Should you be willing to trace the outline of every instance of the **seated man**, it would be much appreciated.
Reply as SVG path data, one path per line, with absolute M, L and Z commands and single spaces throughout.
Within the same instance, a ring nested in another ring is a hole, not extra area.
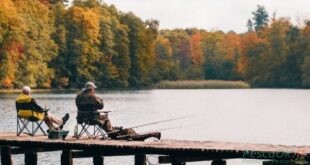
M 17 97 L 16 102 L 16 107 L 26 105 L 25 107 L 27 107 L 29 105 L 35 110 L 39 112 L 44 110 L 42 107 L 37 104 L 35 99 L 30 96 L 31 88 L 28 86 L 24 86 L 22 89 L 22 93 Z M 47 112 L 47 114 L 44 119 L 45 124 L 48 126 L 49 130 L 54 130 L 59 128 L 62 129 L 63 125 L 67 122 L 69 118 L 69 114 L 67 112 L 63 118 L 59 118 L 55 116 L 51 113 Z M 54 126 L 54 123 L 58 125 L 60 126 L 58 128 Z M 27 114 L 23 114 L 24 115 L 22 116 L 27 116 Z M 24 112 L 20 112 L 18 113 L 22 113 Z M 22 115 L 22 114 L 20 114 L 18 115 Z
M 75 100 L 78 111 L 77 120 L 80 121 L 90 120 L 94 121 L 98 125 L 107 132 L 111 132 L 115 130 L 121 129 L 121 127 L 113 127 L 110 121 L 107 117 L 106 115 L 102 115 L 98 113 L 92 113 L 104 108 L 103 100 L 95 95 L 95 93 L 96 85 L 92 82 L 87 82 L 84 87 L 82 91 L 78 94 Z M 90 119 L 90 114 L 92 115 Z
M 98 125 L 108 133 L 108 137 L 112 139 L 119 140 L 144 140 L 150 137 L 155 137 L 159 139 L 161 138 L 161 133 L 159 132 L 153 132 L 149 133 L 141 134 L 136 133 L 132 128 L 126 129 L 122 129 L 122 127 L 114 127 L 112 126 L 110 121 L 107 117 L 106 115 L 101 115 L 98 113 L 93 113 L 91 112 L 96 112 L 101 109 L 103 109 L 103 100 L 96 96 L 95 93 L 96 85 L 92 82 L 87 82 L 84 87 L 82 91 L 78 94 L 75 100 L 78 108 L 78 113 L 77 118 L 78 122 L 81 121 L 91 120 L 96 122 L 97 126 Z M 90 114 L 92 114 L 92 115 L 90 119 Z

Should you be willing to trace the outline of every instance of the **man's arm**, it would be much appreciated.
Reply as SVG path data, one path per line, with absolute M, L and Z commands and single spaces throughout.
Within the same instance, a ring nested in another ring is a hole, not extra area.
M 101 98 L 94 96 L 93 95 L 95 109 L 103 109 L 104 106 L 103 101 Z
M 33 98 L 32 97 L 31 102 L 35 110 L 42 111 L 44 110 L 41 106 L 37 104 L 36 100 Z

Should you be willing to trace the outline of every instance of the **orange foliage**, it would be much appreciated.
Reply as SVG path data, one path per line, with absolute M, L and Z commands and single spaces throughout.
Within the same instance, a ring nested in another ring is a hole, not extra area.
M 5 48 L 5 52 L 7 53 L 7 58 L 8 60 L 6 64 L 7 65 L 6 74 L 2 81 L 3 86 L 9 88 L 13 87 L 13 84 L 12 84 L 15 79 L 15 74 L 17 70 L 18 64 L 17 66 L 18 61 L 21 57 L 24 52 L 24 47 L 22 44 L 15 41 L 11 41 L 13 42 L 8 43 Z
M 251 49 L 255 48 L 255 46 L 259 43 L 264 41 L 262 39 L 258 37 L 256 33 L 250 32 L 251 33 L 247 33 L 241 37 L 240 44 L 241 57 L 239 59 L 237 63 L 237 71 L 242 74 L 245 74 L 248 68 L 248 61 L 249 63 L 248 55 L 248 51 Z
M 190 54 L 192 59 L 192 63 L 195 65 L 199 65 L 198 66 L 202 65 L 204 61 L 202 48 L 201 45 L 201 40 L 202 38 L 200 33 L 196 33 L 192 35 L 189 40 Z
M 240 45 L 241 39 L 239 35 L 234 33 L 228 33 L 225 37 L 223 41 L 223 47 L 225 51 L 225 57 L 223 57 L 227 60 L 233 60 L 240 49 Z

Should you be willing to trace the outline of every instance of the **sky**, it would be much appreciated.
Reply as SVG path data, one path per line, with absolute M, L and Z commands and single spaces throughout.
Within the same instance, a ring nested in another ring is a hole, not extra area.
M 247 20 L 252 17 L 252 12 L 256 10 L 257 4 L 265 6 L 270 16 L 275 12 L 277 17 L 290 17 L 293 23 L 297 25 L 301 25 L 303 21 L 300 21 L 304 18 L 310 18 L 310 0 L 104 0 L 104 2 L 110 5 L 114 4 L 120 11 L 127 12 L 131 11 L 144 20 L 149 19 L 157 19 L 160 23 L 160 29 L 189 28 L 193 27 L 210 30 L 222 30 L 226 32 L 232 30 L 239 33 L 247 31 L 246 24 Z

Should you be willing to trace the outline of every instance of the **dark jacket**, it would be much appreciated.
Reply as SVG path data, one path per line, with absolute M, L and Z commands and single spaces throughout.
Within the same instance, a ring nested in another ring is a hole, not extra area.
M 78 114 L 77 118 L 85 118 L 89 116 L 87 112 L 93 112 L 104 108 L 103 100 L 98 97 L 93 93 L 89 90 L 85 90 L 81 92 L 77 95 L 77 96 L 75 100 L 77 108 L 78 108 Z M 93 115 L 96 116 L 98 115 Z
M 23 94 L 20 94 L 16 100 L 16 109 L 19 110 L 19 109 L 28 110 L 41 111 L 43 111 L 43 108 L 37 104 L 37 103 L 34 98 L 33 98 L 28 95 L 26 95 L 22 93 Z

